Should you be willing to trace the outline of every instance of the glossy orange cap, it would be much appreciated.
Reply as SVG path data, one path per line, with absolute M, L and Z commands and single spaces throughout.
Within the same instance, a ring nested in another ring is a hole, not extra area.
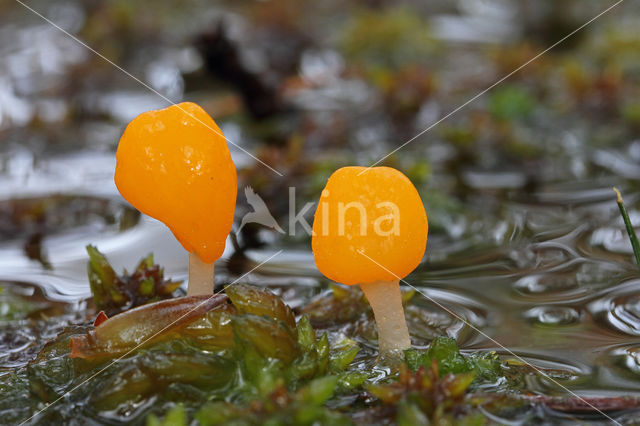
M 115 183 L 122 196 L 140 211 L 165 223 L 187 251 L 197 253 L 204 262 L 211 263 L 221 256 L 233 222 L 237 190 L 236 170 L 222 132 L 212 118 L 197 104 L 185 102 L 164 109 L 145 112 L 130 122 L 119 142 L 116 157 Z
M 343 167 L 332 174 L 323 190 L 315 215 L 313 227 L 312 247 L 317 267 L 326 277 L 337 282 L 350 285 L 380 281 L 391 281 L 403 278 L 416 268 L 423 257 L 426 247 L 428 228 L 427 216 L 418 192 L 408 178 L 396 169 L 385 167 Z

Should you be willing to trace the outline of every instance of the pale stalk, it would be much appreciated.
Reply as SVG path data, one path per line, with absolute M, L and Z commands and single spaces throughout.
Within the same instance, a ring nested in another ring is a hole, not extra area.
M 196 253 L 193 252 L 189 254 L 189 278 L 188 283 L 187 296 L 212 295 L 214 290 L 214 262 L 210 263 L 204 263 Z
M 399 280 L 393 281 L 380 281 L 371 283 L 359 284 L 372 308 L 378 329 L 378 333 L 379 351 L 381 355 L 395 353 L 399 353 L 411 347 L 411 342 L 407 326 L 403 308 Z

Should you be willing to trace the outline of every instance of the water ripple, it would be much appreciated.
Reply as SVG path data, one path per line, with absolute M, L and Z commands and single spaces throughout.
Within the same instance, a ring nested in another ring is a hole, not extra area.
M 619 284 L 603 291 L 596 299 L 589 303 L 588 308 L 593 316 L 616 331 L 629 335 L 640 336 L 640 280 L 634 279 Z

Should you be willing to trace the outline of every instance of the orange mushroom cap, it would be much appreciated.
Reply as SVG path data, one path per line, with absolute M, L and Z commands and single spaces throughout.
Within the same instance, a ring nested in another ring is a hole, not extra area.
M 416 268 L 423 257 L 426 247 L 428 228 L 427 216 L 419 194 L 409 179 L 396 169 L 385 167 L 366 168 L 362 167 L 343 167 L 332 174 L 323 191 L 314 217 L 312 245 L 316 265 L 325 276 L 334 281 L 350 285 L 380 281 L 391 281 L 403 278 Z
M 140 211 L 165 223 L 187 251 L 197 253 L 204 262 L 212 263 L 222 255 L 227 237 L 232 227 L 237 191 L 237 181 L 236 170 L 222 132 L 212 118 L 197 104 L 185 102 L 164 109 L 145 112 L 130 122 L 120 140 L 116 155 L 115 183 L 122 196 Z

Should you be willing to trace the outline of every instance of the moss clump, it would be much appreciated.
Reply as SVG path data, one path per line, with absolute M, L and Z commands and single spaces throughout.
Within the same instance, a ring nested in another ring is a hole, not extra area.
M 148 303 L 173 297 L 175 292 L 182 283 L 178 281 L 164 280 L 164 269 L 155 264 L 152 253 L 140 261 L 132 274 L 128 274 L 126 270 L 118 276 L 106 258 L 96 247 L 89 245 L 86 248 L 89 255 L 88 270 L 89 281 L 93 299 L 97 309 L 105 311 L 110 316 L 134 307 Z
M 416 372 L 422 367 L 429 368 L 434 361 L 437 362 L 439 371 L 441 376 L 448 374 L 472 373 L 477 377 L 487 380 L 495 380 L 501 375 L 502 371 L 500 362 L 497 355 L 493 352 L 487 353 L 476 353 L 466 357 L 460 352 L 455 339 L 444 337 L 436 337 L 426 351 L 411 349 L 405 350 L 405 360 L 407 365 L 411 371 Z

